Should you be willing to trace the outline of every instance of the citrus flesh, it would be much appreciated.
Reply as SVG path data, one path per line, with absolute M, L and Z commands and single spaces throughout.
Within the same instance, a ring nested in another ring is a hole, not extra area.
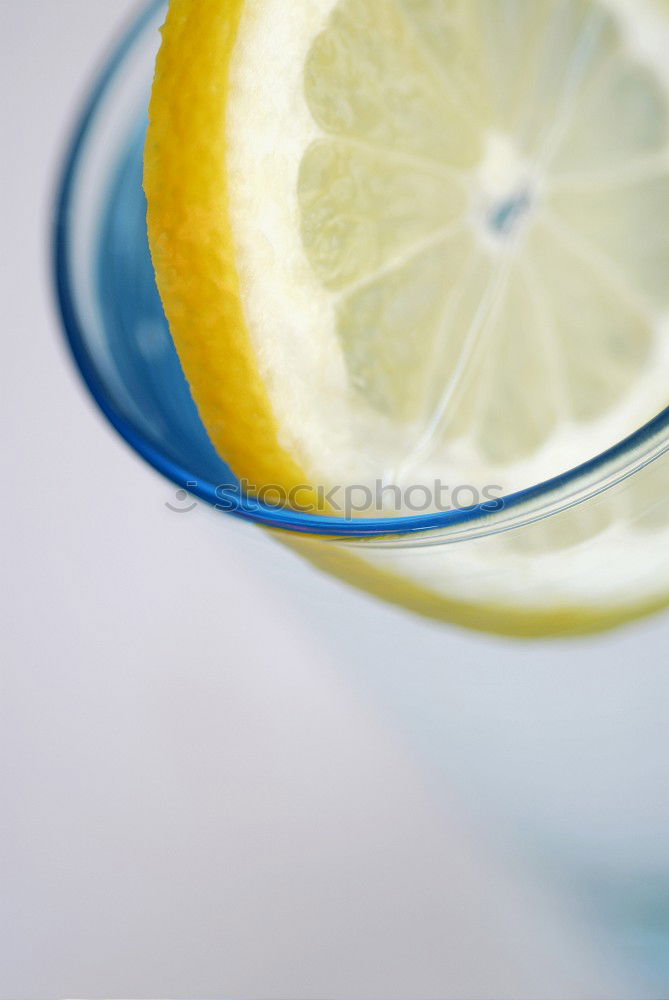
M 145 171 L 151 249 L 166 314 L 200 413 L 215 445 L 237 474 L 255 485 L 422 484 L 442 479 L 511 493 L 578 465 L 625 437 L 666 406 L 669 299 L 669 6 L 662 0 L 315 0 L 288 6 L 281 0 L 171 1 L 154 87 Z M 649 491 L 647 475 L 602 503 L 584 506 L 535 527 L 488 539 L 420 550 L 335 549 L 330 542 L 302 541 L 303 553 L 367 587 L 426 613 L 512 633 L 580 630 L 620 619 L 663 600 L 668 576 L 652 557 L 669 520 L 661 502 L 669 477 L 661 468 Z M 637 584 L 630 597 L 630 566 Z

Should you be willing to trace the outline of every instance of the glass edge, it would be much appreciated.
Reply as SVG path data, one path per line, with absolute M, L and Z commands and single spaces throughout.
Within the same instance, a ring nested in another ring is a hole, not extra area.
M 400 517 L 352 519 L 311 515 L 283 508 L 273 508 L 241 493 L 228 493 L 225 498 L 225 513 L 273 529 L 353 542 L 368 539 L 405 539 L 453 529 L 471 529 L 464 534 L 473 537 L 521 526 L 523 517 L 500 519 L 499 514 L 513 512 L 538 500 L 546 500 L 591 476 L 593 483 L 576 500 L 566 497 L 562 509 L 582 502 L 601 490 L 594 477 L 627 455 L 633 455 L 628 467 L 621 467 L 617 480 L 624 479 L 646 463 L 642 458 L 634 463 L 634 452 L 669 428 L 669 406 L 649 422 L 612 447 L 569 471 L 528 488 L 499 498 L 492 510 L 489 502 L 458 510 Z M 108 88 L 128 55 L 166 0 L 152 0 L 136 13 L 102 62 L 69 136 L 56 180 L 51 238 L 51 270 L 54 293 L 66 343 L 75 367 L 96 404 L 110 423 L 127 444 L 164 477 L 214 507 L 221 507 L 220 485 L 197 481 L 193 474 L 169 458 L 138 431 L 118 410 L 108 396 L 86 348 L 71 290 L 72 284 L 69 263 L 69 209 L 75 188 L 78 163 L 87 138 L 90 125 Z M 527 522 L 540 519 L 541 511 L 527 517 Z M 663 450 L 669 449 L 669 435 Z

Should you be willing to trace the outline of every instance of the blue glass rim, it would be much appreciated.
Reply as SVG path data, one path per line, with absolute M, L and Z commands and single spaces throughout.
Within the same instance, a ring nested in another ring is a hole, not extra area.
M 109 422 L 126 442 L 146 461 L 171 482 L 209 504 L 239 518 L 284 531 L 350 540 L 418 536 L 479 523 L 485 535 L 487 522 L 491 532 L 505 529 L 495 525 L 500 511 L 520 513 L 522 507 L 570 490 L 574 494 L 581 480 L 596 480 L 598 473 L 641 449 L 669 429 L 669 406 L 641 428 L 604 452 L 564 473 L 528 488 L 503 496 L 493 506 L 489 501 L 461 509 L 403 516 L 376 518 L 348 518 L 309 514 L 282 507 L 274 507 L 232 488 L 222 494 L 220 484 L 204 481 L 167 455 L 141 432 L 118 408 L 109 394 L 87 347 L 87 340 L 78 315 L 73 292 L 73 277 L 70 267 L 70 212 L 77 180 L 77 170 L 93 122 L 108 88 L 121 70 L 126 59 L 165 2 L 161 0 L 150 0 L 140 11 L 109 55 L 93 84 L 75 123 L 62 164 L 56 191 L 52 233 L 52 274 L 56 299 L 69 352 L 88 391 Z M 570 506 L 606 488 L 593 486 L 590 493 L 562 505 Z M 669 447 L 668 437 L 662 450 Z

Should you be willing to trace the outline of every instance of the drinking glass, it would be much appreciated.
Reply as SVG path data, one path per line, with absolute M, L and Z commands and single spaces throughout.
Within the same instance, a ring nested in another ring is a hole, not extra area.
M 156 287 L 147 242 L 142 175 L 143 146 L 154 61 L 166 5 L 156 0 L 146 6 L 111 54 L 89 96 L 68 149 L 57 199 L 54 230 L 54 276 L 64 329 L 74 360 L 95 401 L 114 427 L 139 454 L 180 489 L 220 508 L 220 531 L 230 515 L 259 523 L 299 545 L 301 553 L 334 571 L 346 558 L 373 552 L 376 567 L 401 567 L 402 559 L 423 560 L 426 573 L 444 571 L 450 553 L 465 549 L 486 566 L 490 593 L 508 592 L 510 608 L 518 596 L 511 567 L 515 556 L 556 550 L 554 588 L 573 585 L 582 565 L 600 567 L 602 592 L 625 593 L 631 606 L 638 590 L 648 611 L 662 603 L 663 593 L 652 586 L 668 556 L 658 544 L 658 530 L 669 523 L 669 407 L 625 440 L 578 467 L 505 498 L 502 504 L 395 517 L 332 517 L 273 507 L 243 493 L 234 475 L 213 448 L 199 418 L 171 340 Z M 642 790 L 633 802 L 603 761 L 597 776 L 574 759 L 568 782 L 551 781 L 566 746 L 543 739 L 540 702 L 518 706 L 516 715 L 506 707 L 505 725 L 526 733 L 522 751 L 502 770 L 496 748 L 484 739 L 476 765 L 468 758 L 478 795 L 498 800 L 498 814 L 533 831 L 529 848 L 561 880 L 588 887 L 602 921 L 611 925 L 613 937 L 638 966 L 640 980 L 669 993 L 669 779 L 666 727 L 667 688 L 657 673 L 654 716 L 648 723 L 648 743 L 636 728 L 630 735 L 630 782 Z M 456 576 L 445 587 L 453 619 L 469 626 L 494 625 L 499 631 L 516 631 L 511 611 L 479 623 L 461 599 L 467 584 Z M 458 751 L 447 715 L 426 704 L 421 717 L 433 716 L 432 751 L 437 758 Z M 573 703 L 560 716 L 564 725 L 577 716 L 580 733 L 597 742 L 596 722 Z M 626 538 L 623 580 L 610 552 L 621 530 Z M 364 585 L 382 592 L 383 586 L 370 577 Z M 488 705 L 488 725 L 495 725 L 495 707 Z M 598 696 L 591 690 L 582 693 L 585 700 Z M 630 676 L 640 667 L 632 662 Z

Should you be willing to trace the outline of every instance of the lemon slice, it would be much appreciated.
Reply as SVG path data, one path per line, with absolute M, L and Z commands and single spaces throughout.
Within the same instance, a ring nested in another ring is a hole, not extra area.
M 156 71 L 145 170 L 152 254 L 166 314 L 198 407 L 214 443 L 238 474 L 256 486 L 395 483 L 404 488 L 443 479 L 511 493 L 582 463 L 645 423 L 667 404 L 669 281 L 669 6 L 665 0 L 315 0 L 287 5 L 284 0 L 172 0 Z M 511 616 L 519 632 L 590 626 L 659 601 L 669 584 L 626 521 L 625 502 L 610 497 L 605 506 L 572 512 L 535 531 L 428 551 L 432 554 L 323 551 L 330 568 L 365 576 L 364 584 L 389 596 L 391 575 L 399 602 L 496 630 Z M 631 601 L 622 572 L 616 587 L 602 586 L 599 541 L 615 523 L 623 536 L 621 569 L 635 551 L 644 581 Z M 568 567 L 586 549 L 577 588 Z M 319 559 L 322 546 L 306 541 L 308 555 Z

